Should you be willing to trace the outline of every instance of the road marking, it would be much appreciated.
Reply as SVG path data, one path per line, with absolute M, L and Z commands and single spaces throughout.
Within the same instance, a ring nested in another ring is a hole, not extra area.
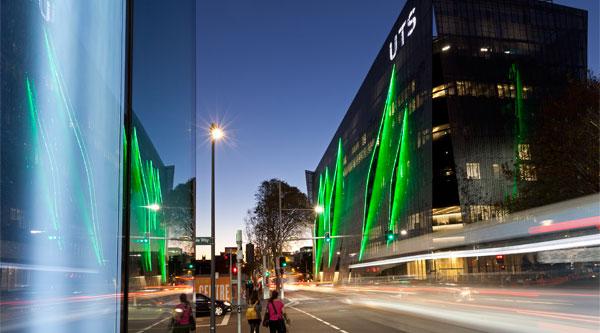
M 229 311 L 225 316 L 223 320 L 219 326 L 224 326 L 228 325 L 231 313 Z
M 222 322 L 220 324 L 218 323 L 217 322 L 216 326 L 227 326 L 229 322 L 231 314 L 231 312 L 228 312 L 223 318 Z M 197 324 L 196 327 L 208 327 L 211 325 L 209 324 Z
M 338 331 L 342 333 L 350 333 L 328 322 L 309 313 L 305 311 L 298 308 L 291 306 L 287 306 L 290 308 L 300 312 L 324 324 L 332 328 L 333 329 Z
M 143 333 L 162 323 L 166 321 L 167 320 L 171 319 L 171 317 L 167 317 L 163 319 L 137 332 L 138 333 Z

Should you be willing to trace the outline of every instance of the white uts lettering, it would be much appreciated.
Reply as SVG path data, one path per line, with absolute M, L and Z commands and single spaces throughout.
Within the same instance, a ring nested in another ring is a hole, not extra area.
M 408 16 L 407 20 L 403 21 L 397 33 L 394 37 L 393 41 L 389 43 L 389 50 L 390 60 L 394 60 L 397 54 L 398 50 L 398 36 L 400 36 L 400 47 L 403 47 L 405 43 L 405 36 L 408 37 L 412 35 L 416 26 L 417 20 L 414 15 L 417 8 L 412 8 Z M 405 35 L 405 29 L 407 26 L 408 30 Z

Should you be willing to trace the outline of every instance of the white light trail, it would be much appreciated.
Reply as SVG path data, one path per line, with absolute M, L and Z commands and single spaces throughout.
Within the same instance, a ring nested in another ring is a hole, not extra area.
M 370 262 L 354 264 L 348 267 L 352 269 L 401 263 L 419 260 L 458 258 L 485 256 L 505 255 L 545 251 L 567 249 L 595 246 L 600 246 L 600 234 L 582 236 L 549 241 L 524 244 L 482 249 L 454 251 L 447 251 L 424 254 L 386 259 Z

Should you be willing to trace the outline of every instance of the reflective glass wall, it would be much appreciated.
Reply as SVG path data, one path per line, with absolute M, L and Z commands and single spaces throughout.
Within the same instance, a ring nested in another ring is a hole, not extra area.
M 119 326 L 121 279 L 122 192 L 123 94 L 125 27 L 125 9 L 123 1 L 33 0 L 3 0 L 0 5 L 1 113 L 1 153 L 0 306 L 0 332 L 116 332 Z
M 127 260 L 128 304 L 128 331 L 137 332 L 150 326 L 156 332 L 166 332 L 170 319 L 182 293 L 192 302 L 194 296 L 192 292 L 195 254 L 194 238 L 195 230 L 195 86 L 195 1 L 191 0 L 173 2 L 162 0 L 133 1 L 132 74 L 132 108 L 127 129 L 126 149 L 130 162 L 128 221 L 130 234 Z

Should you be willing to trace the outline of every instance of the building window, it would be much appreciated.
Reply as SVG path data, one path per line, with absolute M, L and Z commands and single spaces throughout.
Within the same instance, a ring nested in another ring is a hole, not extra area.
M 537 179 L 535 168 L 533 165 L 526 164 L 522 164 L 520 167 L 520 177 L 522 180 L 529 181 L 536 181 Z
M 466 163 L 466 167 L 467 177 L 469 179 L 481 179 L 480 172 L 480 164 L 478 163 Z
M 447 90 L 447 86 L 445 83 L 444 85 L 440 85 L 432 89 L 432 99 L 438 98 L 446 96 Z
M 529 147 L 529 144 L 519 144 L 518 147 L 519 159 L 524 160 L 530 160 L 531 158 Z
M 493 171 L 493 175 L 494 179 L 499 179 L 500 177 L 500 175 L 501 169 L 499 164 L 493 164 L 492 167 Z

